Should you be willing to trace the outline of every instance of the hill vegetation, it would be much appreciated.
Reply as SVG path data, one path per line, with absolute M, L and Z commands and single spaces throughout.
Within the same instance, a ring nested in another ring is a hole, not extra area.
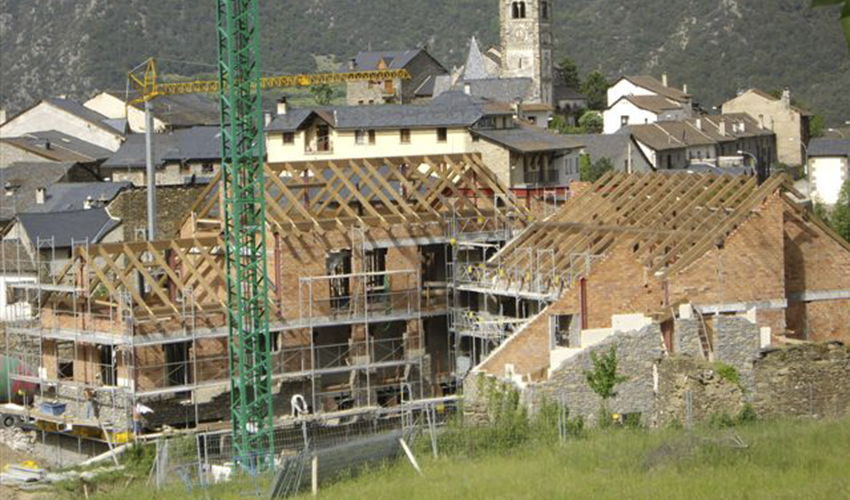
M 756 86 L 768 89 L 788 87 L 835 125 L 850 119 L 850 56 L 834 9 L 810 9 L 809 0 L 641 0 L 639 9 L 632 0 L 556 0 L 556 61 L 570 56 L 584 75 L 598 69 L 610 79 L 625 73 L 669 73 L 673 84 L 686 84 L 708 110 L 744 87 Z M 47 95 L 87 96 L 97 90 L 125 90 L 125 72 L 151 55 L 159 57 L 166 72 L 187 75 L 210 71 L 216 56 L 213 1 L 176 0 L 0 0 L 0 104 L 15 111 Z M 281 1 L 261 0 L 264 68 L 273 73 L 315 71 L 318 57 L 332 55 L 342 62 L 358 51 L 428 46 L 448 67 L 462 63 L 471 35 L 490 45 L 498 42 L 498 0 L 325 0 Z

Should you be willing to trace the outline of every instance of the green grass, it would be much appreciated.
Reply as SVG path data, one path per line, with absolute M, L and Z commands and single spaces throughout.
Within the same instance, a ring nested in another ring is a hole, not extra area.
M 586 438 L 570 441 L 566 445 L 530 443 L 505 452 L 435 459 L 419 456 L 425 477 L 418 477 L 405 460 L 322 489 L 318 498 L 355 500 L 396 499 L 402 500 L 501 499 L 609 499 L 765 500 L 849 499 L 850 492 L 850 420 L 813 422 L 804 421 L 758 422 L 723 430 L 705 429 L 692 432 L 671 429 L 660 431 L 626 430 L 590 431 Z M 191 494 L 180 486 L 159 493 L 140 485 L 94 494 L 91 499 L 139 500 L 144 499 L 190 500 L 241 499 L 251 492 L 253 482 L 245 481 Z M 748 446 L 744 450 L 724 444 L 736 432 Z M 262 493 L 269 491 L 263 484 Z M 71 498 L 67 492 L 61 498 Z

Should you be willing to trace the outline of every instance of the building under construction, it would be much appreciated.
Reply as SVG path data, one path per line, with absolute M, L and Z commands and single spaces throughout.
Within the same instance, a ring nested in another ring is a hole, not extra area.
M 454 324 L 462 299 L 451 287 L 455 258 L 473 248 L 498 248 L 528 225 L 530 214 L 475 155 L 266 165 L 265 176 L 275 415 L 291 416 L 293 396 L 302 396 L 310 413 L 333 413 L 355 408 L 392 406 L 419 399 L 452 394 L 489 340 Z M 173 240 L 95 245 L 77 244 L 64 268 L 40 272 L 36 280 L 9 283 L 13 317 L 8 323 L 7 350 L 20 358 L 12 378 L 39 386 L 29 414 L 44 430 L 101 438 L 108 432 L 123 433 L 132 428 L 133 409 L 138 402 L 154 411 L 144 418 L 147 428 L 190 427 L 229 420 L 229 383 L 225 256 L 222 233 L 220 181 L 216 178 L 199 198 Z M 94 401 L 99 419 L 86 410 L 86 401 Z

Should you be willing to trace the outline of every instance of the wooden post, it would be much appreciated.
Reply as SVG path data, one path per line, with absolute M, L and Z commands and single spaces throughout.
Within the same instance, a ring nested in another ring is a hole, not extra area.
M 312 459 L 311 468 L 311 475 L 312 495 L 317 497 L 318 493 L 318 456 L 314 455 Z

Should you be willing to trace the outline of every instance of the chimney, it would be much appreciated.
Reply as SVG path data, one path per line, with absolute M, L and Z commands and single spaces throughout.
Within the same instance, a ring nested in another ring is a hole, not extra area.
M 50 140 L 46 140 L 45 143 L 45 149 L 50 151 L 52 146 Z
M 348 63 L 348 69 L 351 71 L 355 71 L 357 67 L 356 58 L 351 58 Z
M 513 107 L 515 116 L 518 120 L 523 118 L 522 113 L 522 100 L 518 99 L 514 103 Z
M 782 94 L 782 102 L 786 110 L 791 108 L 791 94 L 790 90 L 786 87 Z
M 282 96 L 278 101 L 277 106 L 277 114 L 280 115 L 286 115 L 288 111 L 288 101 L 286 96 Z
M 468 95 L 471 95 L 472 91 L 471 90 L 471 84 L 467 82 L 465 83 L 464 84 L 464 93 Z
M 703 130 L 703 127 L 702 118 L 697 118 L 696 121 L 696 128 L 701 131 Z
M 668 87 L 668 75 L 666 72 L 662 74 L 662 82 L 663 86 Z
M 85 201 L 84 204 L 84 210 L 90 210 L 93 206 L 93 198 L 90 196 L 88 196 Z
M 727 128 L 726 121 L 724 120 L 720 120 L 719 125 L 719 132 L 721 136 L 726 136 L 727 134 Z
M 683 93 L 688 94 L 688 86 L 687 84 L 683 84 Z
M 5 109 L 0 108 L 0 125 L 4 124 L 6 122 L 7 114 Z
M 38 187 L 36 190 L 36 204 L 39 205 L 44 205 L 46 200 L 46 188 L 42 187 Z
M 270 112 L 265 112 L 263 113 L 264 117 L 264 125 L 267 127 L 271 123 L 272 119 L 272 113 Z

